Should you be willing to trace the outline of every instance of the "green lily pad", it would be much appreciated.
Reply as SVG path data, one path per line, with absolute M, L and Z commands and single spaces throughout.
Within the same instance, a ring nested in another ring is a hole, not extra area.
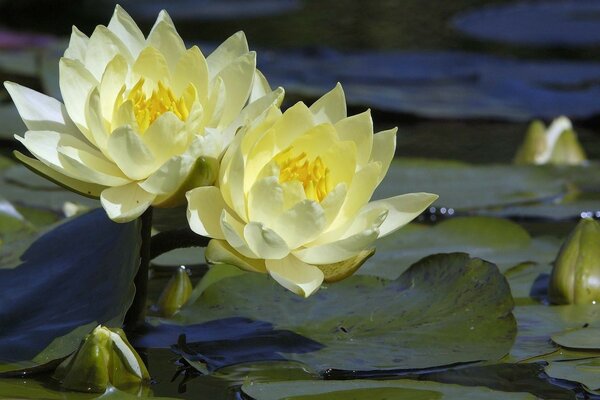
M 517 305 L 537 304 L 537 301 L 531 298 L 531 292 L 534 284 L 538 278 L 545 274 L 550 275 L 553 266 L 549 264 L 540 264 L 532 262 L 524 262 L 506 271 L 505 275 L 511 288 L 511 291 Z
M 423 381 L 405 380 L 390 380 L 380 381 L 358 380 L 350 381 L 296 381 L 265 383 L 248 382 L 242 386 L 242 391 L 253 399 L 260 400 L 322 400 L 345 399 L 368 400 L 403 399 L 435 400 L 440 399 L 463 399 L 480 400 L 503 399 L 536 399 L 533 395 L 526 393 L 505 393 L 482 387 L 471 387 Z
M 378 276 L 388 279 L 394 279 L 401 275 L 410 265 L 427 255 L 450 252 L 464 252 L 474 257 L 478 257 L 496 264 L 502 272 L 520 263 L 530 261 L 548 264 L 553 261 L 561 243 L 555 238 L 533 238 L 518 224 L 504 219 L 487 217 L 458 217 L 443 221 L 433 226 L 427 226 L 412 224 L 377 242 L 376 254 L 356 273 Z
M 578 329 L 588 325 L 600 325 L 600 307 L 592 305 L 574 305 L 556 306 L 530 305 L 516 307 L 514 312 L 518 325 L 518 332 L 515 344 L 512 348 L 509 357 L 509 361 L 522 361 L 534 358 L 541 360 L 540 356 L 556 352 L 558 346 L 552 343 L 551 337 L 564 331 Z
M 438 194 L 440 198 L 434 203 L 437 208 L 451 208 L 455 211 L 471 211 L 517 204 L 546 201 L 566 193 L 565 181 L 556 177 L 550 170 L 537 168 L 533 166 L 493 165 L 471 165 L 456 161 L 401 158 L 393 161 L 386 177 L 376 192 L 375 197 L 380 198 L 398 195 L 399 190 L 404 193 L 425 191 Z
M 516 333 L 515 320 L 511 313 L 513 303 L 507 281 L 494 265 L 461 253 L 429 256 L 414 265 L 395 281 L 389 281 L 374 277 L 356 276 L 326 287 L 306 300 L 287 291 L 266 276 L 250 273 L 220 280 L 207 288 L 195 303 L 185 307 L 175 316 L 174 321 L 181 324 L 194 324 L 231 317 L 241 317 L 272 323 L 275 328 L 290 330 L 323 345 L 321 349 L 308 352 L 283 354 L 286 359 L 300 361 L 316 370 L 335 369 L 363 371 L 427 368 L 464 362 L 499 359 L 509 351 Z
M 586 358 L 586 359 L 554 361 L 549 363 L 545 370 L 548 375 L 554 378 L 567 380 L 581 383 L 588 391 L 596 391 L 600 390 L 600 358 Z
M 552 340 L 557 344 L 561 346 L 576 349 L 583 349 L 600 350 L 600 328 L 596 327 L 585 327 L 585 328 L 567 331 L 552 335 Z

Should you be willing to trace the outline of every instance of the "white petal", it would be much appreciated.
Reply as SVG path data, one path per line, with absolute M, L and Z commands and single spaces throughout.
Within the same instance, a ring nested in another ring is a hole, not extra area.
M 355 143 L 357 150 L 357 165 L 362 166 L 368 163 L 373 145 L 373 125 L 370 110 L 363 112 L 363 113 L 348 117 L 336 122 L 335 127 L 341 140 L 346 141 L 351 141 Z
M 271 89 L 269 84 L 264 75 L 257 69 L 256 69 L 254 74 L 254 78 L 252 88 L 249 99 L 249 103 L 251 103 L 270 93 Z
M 378 181 L 381 182 L 387 173 L 390 164 L 394 156 L 396 145 L 396 139 L 397 127 L 392 129 L 380 132 L 374 135 L 373 140 L 373 146 L 370 161 L 373 162 L 381 162 L 381 169 Z
M 268 271 L 272 278 L 285 288 L 300 296 L 307 297 L 314 293 L 322 284 L 324 277 L 323 271 L 313 265 L 307 264 L 299 260 L 291 254 L 283 259 L 279 260 L 265 260 L 265 264 Z
M 248 246 L 244 237 L 244 225 L 224 209 L 222 212 L 220 221 L 221 225 L 221 229 L 227 242 L 237 251 L 246 257 L 253 258 L 259 258 Z
M 209 79 L 211 80 L 224 68 L 239 57 L 249 52 L 249 50 L 246 38 L 244 32 L 240 31 L 229 37 L 226 41 L 225 41 L 207 57 L 207 62 L 209 70 Z
M 258 258 L 271 259 L 279 259 L 283 258 L 289 254 L 290 250 L 284 240 L 273 230 L 265 227 L 263 224 L 255 222 L 249 222 L 244 228 L 244 238 L 250 250 L 258 256 Z
M 87 51 L 87 47 L 89 39 L 86 35 L 82 33 L 79 29 L 73 26 L 68 47 L 65 51 L 64 56 L 71 59 L 77 60 L 83 63 L 85 59 L 85 55 Z
M 35 159 L 28 157 L 15 150 L 14 154 L 17 159 L 34 172 L 59 185 L 84 196 L 88 197 L 99 198 L 101 193 L 107 186 L 104 186 L 86 182 L 71 178 Z
M 249 220 L 261 223 L 272 228 L 277 219 L 283 211 L 283 189 L 280 184 L 277 177 L 271 176 L 257 180 L 252 187 L 248 195 L 248 216 Z
M 59 80 L 60 88 L 66 109 L 71 119 L 86 136 L 89 140 L 93 142 L 93 138 L 87 132 L 87 127 L 85 119 L 85 104 L 91 90 L 98 85 L 98 82 L 90 72 L 78 61 L 62 58 L 59 64 Z
M 87 105 L 85 110 L 86 122 L 89 132 L 93 138 L 96 145 L 99 149 L 105 151 L 109 134 L 107 128 L 106 123 L 102 115 L 100 95 L 98 90 L 95 87 L 90 94 L 89 98 L 87 100 Z
M 133 62 L 133 57 L 127 48 L 119 38 L 111 31 L 102 25 L 98 25 L 90 37 L 87 50 L 85 56 L 85 60 L 84 64 L 86 68 L 94 76 L 96 80 L 100 80 L 105 69 L 108 63 L 118 54 L 122 56 L 129 62 Z
M 310 108 L 310 110 L 313 114 L 316 123 L 324 123 L 328 122 L 334 124 L 341 120 L 347 116 L 345 96 L 341 85 L 338 83 L 332 90 L 324 95 L 313 104 Z
M 324 211 L 320 204 L 311 200 L 304 200 L 282 213 L 275 221 L 272 226 L 274 231 L 280 235 L 291 249 L 293 249 L 311 241 L 323 230 L 326 225 L 326 220 Z
M 178 60 L 173 77 L 173 90 L 178 97 L 191 83 L 195 86 L 197 92 L 201 103 L 205 104 L 207 100 L 208 88 L 208 67 L 205 59 L 198 46 L 194 46 L 186 51 L 184 55 Z
M 201 187 L 189 191 L 186 195 L 188 203 L 187 216 L 190 228 L 196 233 L 200 235 L 210 237 L 216 239 L 226 239 L 221 228 L 221 215 L 226 206 L 219 189 L 213 186 Z
M 161 164 L 173 156 L 182 154 L 186 149 L 193 138 L 184 128 L 184 123 L 176 116 L 171 112 L 166 112 L 154 121 L 141 137 L 142 140 L 153 155 L 157 163 Z
M 381 226 L 379 228 L 380 233 L 378 237 L 383 237 L 395 231 L 408 223 L 418 216 L 434 202 L 439 196 L 434 194 L 426 193 L 411 193 L 375 201 L 368 204 L 365 208 L 365 210 L 382 207 L 388 209 L 388 214 Z
M 218 77 L 210 83 L 209 96 L 205 105 L 204 106 L 204 118 L 203 125 L 210 127 L 217 127 L 219 124 L 225 108 L 225 104 L 227 96 L 225 85 L 222 78 Z M 218 128 L 222 130 L 222 127 Z
M 143 47 L 145 42 L 145 39 L 143 34 L 137 25 L 126 11 L 121 6 L 117 4 L 112 17 L 107 27 L 111 31 L 118 37 L 119 37 L 135 59 Z
M 247 258 L 243 256 L 230 246 L 226 241 L 213 239 L 209 243 L 205 251 L 205 257 L 208 262 L 212 264 L 229 264 L 248 271 L 267 273 L 264 263 L 264 260 Z
M 150 82 L 156 85 L 160 81 L 168 85 L 170 84 L 171 76 L 168 66 L 168 62 L 164 55 L 157 49 L 151 46 L 148 46 L 141 51 L 132 68 L 133 73 L 136 74 L 137 79 L 144 78 L 148 83 L 144 85 L 146 87 Z
M 101 195 L 101 203 L 110 219 L 116 222 L 128 222 L 133 220 L 140 216 L 153 202 L 155 196 L 142 190 L 135 182 L 127 185 L 109 188 L 104 190 Z
M 249 52 L 236 60 L 221 70 L 217 76 L 221 78 L 225 86 L 226 95 L 227 94 L 223 112 L 219 126 L 224 127 L 233 122 L 247 101 L 252 87 L 252 83 L 256 66 L 256 52 Z
M 173 194 L 183 183 L 187 178 L 194 165 L 195 161 L 193 158 L 186 156 L 174 156 L 166 162 L 145 180 L 138 183 L 143 189 L 150 193 L 161 195 Z
M 117 55 L 109 62 L 103 74 L 100 82 L 99 91 L 101 103 L 101 108 L 102 116 L 108 121 L 112 120 L 116 104 L 119 104 L 122 100 L 117 96 L 121 96 L 125 85 L 129 67 L 125 59 L 121 56 Z
M 177 62 L 184 53 L 186 49 L 183 41 L 177 32 L 175 27 L 170 17 L 166 11 L 162 10 L 159 15 L 148 37 L 147 43 L 153 46 L 163 54 L 168 64 L 170 71 L 175 71 Z
M 377 229 L 369 229 L 344 239 L 321 245 L 306 248 L 294 251 L 294 255 L 304 262 L 312 264 L 327 264 L 339 262 L 354 257 L 364 250 L 370 248 L 373 243 L 377 238 L 379 233 Z
M 126 175 L 133 180 L 141 180 L 146 178 L 160 166 L 139 136 L 131 127 L 126 125 L 115 130 L 110 136 L 107 145 L 107 150 L 111 157 L 121 170 Z
M 46 130 L 55 131 L 64 134 L 69 134 L 77 137 L 82 136 L 79 130 L 70 119 L 64 105 L 55 99 L 33 90 L 12 82 L 4 82 L 4 84 L 12 99 L 15 104 L 20 115 L 29 130 Z

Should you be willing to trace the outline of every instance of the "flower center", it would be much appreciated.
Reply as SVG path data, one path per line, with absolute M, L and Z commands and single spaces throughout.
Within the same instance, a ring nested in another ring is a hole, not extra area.
M 307 198 L 313 200 L 320 202 L 325 198 L 331 189 L 329 170 L 318 155 L 314 160 L 308 160 L 306 153 L 302 153 L 294 157 L 291 156 L 292 147 L 290 147 L 274 158 L 280 169 L 279 179 L 280 183 L 292 181 L 298 181 L 302 183 Z
M 141 133 L 145 132 L 152 123 L 159 117 L 166 112 L 171 112 L 177 116 L 180 120 L 185 121 L 189 115 L 189 110 L 183 95 L 177 99 L 172 91 L 159 81 L 157 87 L 148 98 L 143 90 L 144 79 L 142 77 L 132 89 L 127 98 L 133 102 L 134 110 L 134 114 L 138 124 L 139 130 Z

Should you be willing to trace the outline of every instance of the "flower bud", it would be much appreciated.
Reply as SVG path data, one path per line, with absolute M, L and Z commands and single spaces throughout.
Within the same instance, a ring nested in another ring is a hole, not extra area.
M 600 301 L 600 223 L 592 219 L 584 218 L 579 223 L 563 244 L 556 259 L 550 280 L 549 293 L 550 301 L 557 304 L 594 304 Z
M 111 386 L 124 390 L 139 389 L 140 385 L 148 382 L 150 378 L 146 367 L 139 356 L 128 341 L 122 329 L 109 329 L 103 326 L 99 325 L 83 340 L 78 350 L 59 365 L 54 374 L 54 378 L 60 381 L 63 388 L 78 391 L 103 393 Z
M 165 317 L 173 316 L 188 300 L 192 291 L 192 284 L 185 267 L 181 266 L 169 281 L 160 296 L 157 304 L 159 313 Z
M 536 120 L 531 123 L 526 134 L 524 142 L 518 150 L 514 160 L 514 164 L 529 164 L 542 165 L 546 164 L 561 165 L 580 165 L 586 161 L 586 156 L 569 119 L 563 116 L 554 120 L 547 129 L 543 122 Z

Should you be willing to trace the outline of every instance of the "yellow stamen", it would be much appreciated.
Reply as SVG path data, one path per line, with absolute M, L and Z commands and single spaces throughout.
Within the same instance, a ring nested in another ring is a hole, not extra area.
M 144 78 L 141 78 L 131 90 L 127 98 L 133 102 L 134 110 L 134 114 L 137 121 L 140 133 L 145 132 L 152 123 L 159 117 L 166 112 L 171 112 L 177 116 L 180 120 L 185 121 L 189 115 L 189 108 L 183 96 L 177 99 L 171 89 L 167 87 L 159 81 L 157 87 L 148 98 L 143 90 Z
M 291 156 L 292 146 L 285 150 L 274 158 L 280 169 L 279 179 L 280 183 L 292 181 L 298 181 L 302 183 L 307 198 L 313 200 L 320 202 L 327 196 L 331 189 L 331 185 L 329 175 L 329 170 L 323 162 L 320 156 L 311 161 L 307 160 L 307 155 L 303 152 L 294 157 Z

